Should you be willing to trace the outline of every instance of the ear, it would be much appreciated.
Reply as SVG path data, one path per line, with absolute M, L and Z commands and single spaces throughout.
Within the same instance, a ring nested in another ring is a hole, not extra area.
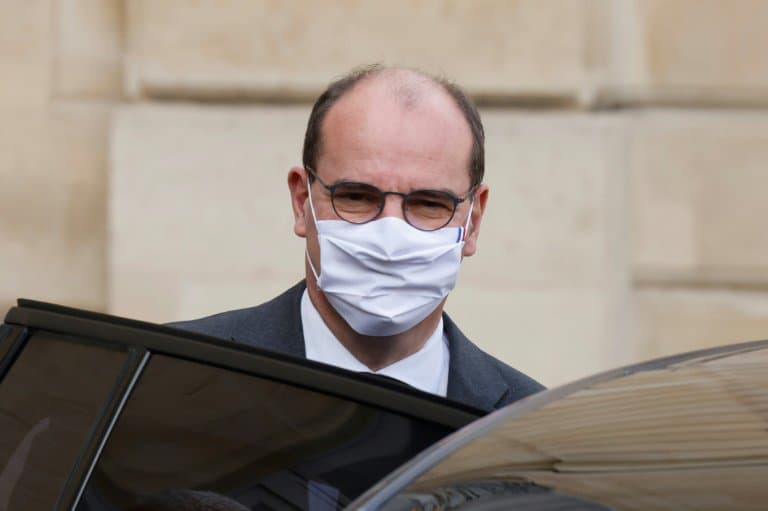
M 465 257 L 469 257 L 475 254 L 477 247 L 477 241 L 483 216 L 486 208 L 489 190 L 487 184 L 481 183 L 474 192 L 474 203 L 467 234 L 465 238 L 462 254 Z
M 308 191 L 307 174 L 303 167 L 296 166 L 290 169 L 287 180 L 291 198 L 291 204 L 294 216 L 294 233 L 300 237 L 306 237 L 307 233 L 307 222 L 306 224 Z

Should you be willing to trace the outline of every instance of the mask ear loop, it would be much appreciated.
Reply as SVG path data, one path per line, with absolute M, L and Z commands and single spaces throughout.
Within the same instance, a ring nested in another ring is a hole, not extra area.
M 311 177 L 308 173 L 307 178 L 307 184 L 308 198 L 310 206 L 310 208 L 313 218 L 315 225 L 317 225 L 317 219 L 315 211 L 313 205 L 311 190 L 311 183 L 310 181 Z
M 311 212 L 316 232 L 316 236 L 318 236 L 318 248 L 319 246 L 319 229 L 318 225 L 317 218 L 313 205 L 311 190 L 311 186 L 310 177 L 308 173 L 307 178 L 307 184 L 308 198 Z M 307 248 L 305 248 L 305 254 L 308 262 L 315 278 L 319 285 L 320 277 L 314 266 Z
M 465 241 L 473 211 L 474 203 L 474 197 L 473 197 L 470 203 L 470 208 L 467 219 L 463 228 L 463 232 L 460 239 L 462 243 Z

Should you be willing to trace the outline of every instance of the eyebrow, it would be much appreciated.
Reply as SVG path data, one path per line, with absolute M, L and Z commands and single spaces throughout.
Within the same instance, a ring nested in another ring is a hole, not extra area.
M 417 191 L 431 191 L 442 192 L 447 193 L 453 195 L 458 198 L 464 196 L 457 193 L 453 190 L 446 188 L 424 187 L 412 187 L 409 191 L 403 193 L 409 193 Z M 341 178 L 331 183 L 332 185 L 345 184 L 357 184 L 371 186 L 383 191 L 389 191 L 387 190 L 383 190 L 379 187 L 368 182 L 355 180 L 345 178 Z

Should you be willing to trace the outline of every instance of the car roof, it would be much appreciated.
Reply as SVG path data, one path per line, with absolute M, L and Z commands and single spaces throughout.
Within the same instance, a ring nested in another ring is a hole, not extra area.
M 538 394 L 496 412 L 453 434 L 386 478 L 349 506 L 353 509 L 378 509 L 396 495 L 433 503 L 448 495 L 465 500 L 466 509 L 474 509 L 471 500 L 484 492 L 477 489 L 494 482 L 523 487 L 539 487 L 555 493 L 620 510 L 677 509 L 762 509 L 768 501 L 768 386 L 768 341 L 756 341 L 687 353 L 614 370 Z

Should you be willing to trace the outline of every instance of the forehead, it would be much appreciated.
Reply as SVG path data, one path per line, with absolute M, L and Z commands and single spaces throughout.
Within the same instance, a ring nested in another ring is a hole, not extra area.
M 322 126 L 321 146 L 317 164 L 330 179 L 344 178 L 365 180 L 397 187 L 447 187 L 459 190 L 469 187 L 469 166 L 472 144 L 472 135 L 464 116 L 455 101 L 442 87 L 417 75 L 398 80 L 391 77 L 382 77 L 366 79 L 344 95 L 328 112 Z

